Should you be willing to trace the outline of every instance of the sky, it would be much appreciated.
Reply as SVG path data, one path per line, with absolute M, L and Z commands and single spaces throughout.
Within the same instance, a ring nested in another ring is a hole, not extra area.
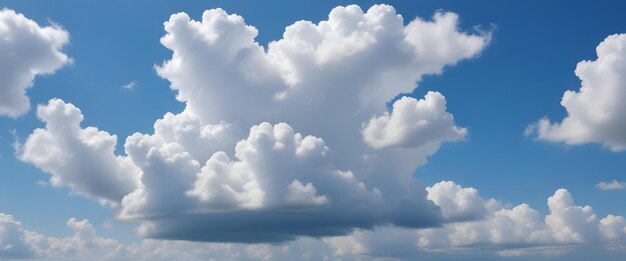
M 626 211 L 622 200 L 626 195 L 626 24 L 621 1 L 196 1 L 173 1 L 156 4 L 152 1 L 0 1 L 0 260 L 370 260 L 589 260 L 622 260 L 626 243 Z

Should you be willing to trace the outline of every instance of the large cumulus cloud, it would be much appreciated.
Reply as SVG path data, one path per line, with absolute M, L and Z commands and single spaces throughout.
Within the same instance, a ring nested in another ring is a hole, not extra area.
M 33 81 L 37 75 L 51 74 L 71 60 L 60 49 L 69 42 L 69 33 L 62 28 L 56 25 L 41 27 L 35 22 L 12 10 L 4 8 L 0 10 L 0 116 L 4 115 L 15 118 L 27 112 L 30 106 L 30 102 L 25 90 L 33 85 Z
M 126 138 L 123 155 L 114 154 L 115 136 L 91 127 L 80 128 L 81 115 L 77 108 L 60 100 L 52 100 L 40 109 L 39 116 L 47 126 L 34 132 L 26 141 L 21 158 L 52 174 L 53 179 L 81 194 L 110 202 L 118 218 L 142 221 L 138 231 L 146 237 L 203 241 L 270 242 L 290 240 L 302 236 L 344 235 L 356 227 L 366 229 L 385 224 L 415 228 L 439 225 L 445 220 L 437 206 L 427 199 L 426 191 L 410 174 L 445 142 L 464 139 L 467 129 L 456 126 L 450 113 L 446 111 L 445 96 L 431 91 L 423 99 L 401 98 L 388 112 L 385 105 L 401 93 L 411 92 L 424 75 L 441 73 L 446 67 L 476 56 L 489 43 L 489 34 L 472 34 L 459 31 L 457 14 L 437 12 L 432 21 L 416 19 L 405 25 L 403 18 L 388 5 L 377 5 L 364 12 L 359 6 L 333 8 L 327 20 L 316 23 L 301 20 L 286 28 L 282 39 L 269 43 L 267 49 L 255 42 L 257 30 L 244 22 L 243 18 L 218 9 L 207 10 L 197 22 L 184 13 L 173 14 L 164 25 L 166 33 L 160 42 L 172 52 L 172 57 L 156 68 L 158 74 L 170 82 L 178 100 L 187 105 L 179 114 L 169 113 L 155 122 L 153 134 L 136 133 Z M 98 190 L 90 184 L 110 184 L 111 190 Z M 86 169 L 90 164 L 101 167 Z
M 596 51 L 598 58 L 594 61 L 582 61 L 578 63 L 575 72 L 580 79 L 582 85 L 579 91 L 565 91 L 560 104 L 567 110 L 567 116 L 560 122 L 552 122 L 546 118 L 540 120 L 528 128 L 527 133 L 536 132 L 539 139 L 554 142 L 561 142 L 573 145 L 589 143 L 599 143 L 613 151 L 626 151 L 626 34 L 615 34 L 609 36 L 597 46 Z

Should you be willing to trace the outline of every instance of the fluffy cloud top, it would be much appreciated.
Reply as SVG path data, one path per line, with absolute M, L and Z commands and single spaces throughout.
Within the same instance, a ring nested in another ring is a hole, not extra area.
M 271 242 L 295 239 L 299 236 L 322 236 L 346 234 L 355 228 L 367 228 L 387 224 L 412 228 L 440 225 L 444 220 L 437 206 L 426 198 L 426 191 L 411 175 L 442 143 L 464 138 L 467 130 L 455 126 L 452 115 L 446 111 L 444 96 L 433 91 L 420 100 L 407 97 L 397 101 L 389 113 L 385 104 L 401 93 L 411 92 L 423 75 L 441 73 L 445 67 L 476 56 L 489 42 L 489 34 L 473 35 L 458 30 L 458 17 L 451 13 L 436 13 L 432 21 L 416 19 L 406 24 L 391 6 L 375 5 L 365 12 L 357 5 L 333 8 L 327 20 L 317 23 L 299 21 L 286 28 L 282 39 L 269 43 L 267 50 L 254 41 L 258 30 L 244 22 L 242 17 L 217 9 L 205 11 L 200 22 L 193 20 L 185 13 L 173 14 L 164 25 L 166 33 L 160 42 L 172 52 L 172 58 L 156 68 L 160 76 L 170 81 L 179 101 L 186 103 L 185 111 L 177 114 L 169 113 L 154 123 L 154 134 L 135 133 L 125 140 L 125 155 L 114 155 L 116 137 L 92 127 L 80 128 L 82 116 L 77 108 L 60 100 L 53 100 L 39 109 L 39 116 L 46 124 L 46 128 L 36 130 L 26 141 L 21 158 L 52 174 L 53 184 L 68 186 L 77 193 L 109 202 L 119 218 L 142 221 L 139 233 L 145 237 L 202 241 Z
M 420 231 L 420 246 L 429 248 L 450 247 L 467 247 L 488 243 L 497 248 L 507 249 L 537 246 L 555 246 L 573 244 L 607 242 L 618 239 L 622 241 L 626 238 L 625 225 L 622 218 L 611 215 L 601 219 L 597 217 L 590 206 L 576 206 L 571 195 L 566 189 L 559 189 L 547 200 L 550 213 L 542 220 L 539 213 L 526 204 L 521 204 L 511 208 L 491 208 L 487 206 L 478 206 L 479 209 L 491 209 L 483 220 L 449 224 L 439 229 L 431 229 Z M 432 187 L 449 186 L 445 183 L 439 183 Z M 441 205 L 445 213 L 445 205 Z
M 16 221 L 13 216 L 2 213 L 0 213 L 0 258 L 5 259 L 10 259 L 25 258 L 34 256 L 33 249 L 25 240 L 27 235 L 20 222 Z
M 366 142 L 372 147 L 379 148 L 391 146 L 414 147 L 422 146 L 426 143 L 431 142 L 452 141 L 462 139 L 466 136 L 467 130 L 463 128 L 456 127 L 453 121 L 453 116 L 447 112 L 445 106 L 446 102 L 444 96 L 437 92 L 428 92 L 423 100 L 418 100 L 406 96 L 394 102 L 393 106 L 392 113 L 385 112 L 382 116 L 372 118 L 365 127 L 363 131 L 363 136 Z
M 326 240 L 339 254 L 359 254 L 363 255 L 379 253 L 391 247 L 404 256 L 419 256 L 419 251 L 474 252 L 472 253 L 491 252 L 506 256 L 513 255 L 545 253 L 561 253 L 572 251 L 571 246 L 595 245 L 607 248 L 622 246 L 626 243 L 626 223 L 623 217 L 611 215 L 599 219 L 590 206 L 576 206 L 571 195 L 566 189 L 559 189 L 548 200 L 549 214 L 542 218 L 541 214 L 525 203 L 512 207 L 505 207 L 495 204 L 493 199 L 487 200 L 480 197 L 475 189 L 463 188 L 452 182 L 439 182 L 428 189 L 430 198 L 436 199 L 444 214 L 459 212 L 460 207 L 466 206 L 467 212 L 478 212 L 483 214 L 482 219 L 447 224 L 440 228 L 414 230 L 391 227 L 381 227 L 373 231 L 360 230 L 348 236 L 331 238 Z
M 138 181 L 139 170 L 125 157 L 113 155 L 117 137 L 94 127 L 81 128 L 80 124 L 84 117 L 78 108 L 59 99 L 51 99 L 47 105 L 40 105 L 37 109 L 37 115 L 39 119 L 46 123 L 45 128 L 37 129 L 29 136 L 21 148 L 20 159 L 30 163 L 51 174 L 50 183 L 54 186 L 68 186 L 76 193 L 100 200 L 104 203 L 118 204 L 123 196 L 133 191 Z
M 613 151 L 626 151 L 626 34 L 617 34 L 609 36 L 597 46 L 596 50 L 598 58 L 594 61 L 582 61 L 578 63 L 575 72 L 583 83 L 579 91 L 566 91 L 562 98 L 561 105 L 566 108 L 568 115 L 562 122 L 553 123 L 545 118 L 530 126 L 527 133 L 536 132 L 539 139 L 554 142 L 562 142 L 573 145 L 588 143 L 599 143 Z
M 33 85 L 34 78 L 38 75 L 51 74 L 70 61 L 67 55 L 61 52 L 62 47 L 70 41 L 68 32 L 56 25 L 41 27 L 35 22 L 20 14 L 6 8 L 0 10 L 0 116 L 5 115 L 14 118 L 28 112 L 31 103 L 26 95 L 26 89 Z
M 464 188 L 451 181 L 442 181 L 431 187 L 427 187 L 426 189 L 428 193 L 427 198 L 432 201 L 441 208 L 444 218 L 450 221 L 461 221 L 481 219 L 485 216 L 492 210 L 499 207 L 499 203 L 493 199 L 489 200 L 486 200 L 479 196 L 477 190 L 473 188 Z

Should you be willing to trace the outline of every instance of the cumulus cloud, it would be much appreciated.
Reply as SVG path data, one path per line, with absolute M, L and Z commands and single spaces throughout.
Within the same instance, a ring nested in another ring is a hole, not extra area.
M 67 226 L 73 231 L 73 236 L 62 238 L 48 237 L 38 233 L 28 230 L 18 221 L 14 219 L 11 215 L 0 213 L 0 259 L 19 259 L 44 257 L 48 259 L 69 260 L 80 260 L 91 259 L 104 260 L 108 253 L 121 246 L 116 240 L 98 237 L 95 232 L 95 230 L 88 220 L 79 220 L 72 218 L 67 222 Z
M 428 197 L 434 199 L 441 208 L 443 213 L 458 213 L 460 208 L 466 206 L 466 212 L 477 212 L 482 214 L 483 218 L 466 221 L 449 223 L 440 228 L 433 228 L 414 230 L 388 226 L 380 227 L 373 231 L 358 230 L 351 235 L 326 239 L 336 253 L 369 254 L 381 253 L 392 246 L 396 254 L 400 253 L 404 256 L 418 255 L 420 251 L 424 252 L 447 252 L 478 253 L 491 252 L 502 256 L 551 253 L 562 254 L 572 251 L 572 247 L 582 247 L 592 245 L 608 248 L 626 245 L 626 224 L 623 217 L 611 215 L 599 219 L 590 206 L 579 206 L 575 204 L 570 193 L 564 189 L 560 189 L 547 199 L 549 213 L 544 217 L 536 210 L 525 204 L 509 207 L 502 206 L 492 199 L 488 200 L 481 198 L 475 189 L 462 187 L 452 182 L 447 181 L 438 183 L 428 188 L 429 193 Z
M 48 237 L 26 229 L 9 215 L 0 214 L 0 258 L 44 257 L 51 260 L 183 260 L 372 260 L 391 258 L 401 260 L 473 260 L 480 258 L 487 260 L 499 260 L 503 257 L 525 255 L 530 256 L 561 255 L 568 260 L 592 249 L 612 260 L 617 260 L 621 257 L 619 252 L 626 244 L 626 222 L 622 216 L 610 215 L 600 219 L 589 206 L 580 206 L 575 204 L 571 194 L 566 189 L 558 189 L 547 201 L 549 213 L 544 216 L 527 204 L 512 206 L 499 204 L 497 200 L 481 198 L 476 189 L 462 187 L 451 181 L 442 181 L 428 188 L 428 198 L 435 201 L 447 217 L 458 217 L 463 213 L 481 213 L 481 218 L 470 220 L 458 220 L 440 227 L 417 229 L 386 225 L 377 226 L 373 229 L 358 229 L 344 235 L 319 238 L 299 237 L 283 244 L 254 243 L 250 244 L 234 243 L 214 243 L 145 239 L 138 242 L 124 245 L 114 240 L 97 236 L 93 227 L 87 220 L 70 219 L 67 224 L 74 232 L 73 236 L 62 238 Z M 255 215 L 256 221 L 264 223 L 263 217 L 253 213 L 245 213 Z M 228 218 L 240 219 L 242 215 L 233 215 Z M 209 223 L 214 217 L 209 215 L 197 218 L 210 218 Z M 213 233 L 221 233 L 214 228 Z
M 61 50 L 69 41 L 69 33 L 59 26 L 54 24 L 50 26 L 40 27 L 37 23 L 10 9 L 5 8 L 0 10 L 0 56 L 0 116 L 4 115 L 15 118 L 27 112 L 30 106 L 30 102 L 25 90 L 33 85 L 33 81 L 37 75 L 51 74 L 63 66 L 69 63 L 70 59 Z
M 27 233 L 22 226 L 20 222 L 15 220 L 13 216 L 2 213 L 0 213 L 0 258 L 5 259 L 9 259 L 26 258 L 34 256 L 34 250 L 32 246 L 26 242 Z
M 601 190 L 618 190 L 623 189 L 626 187 L 626 183 L 617 181 L 618 180 L 614 180 L 610 182 L 605 182 L 603 181 L 596 184 L 596 187 Z
M 444 218 L 450 221 L 460 221 L 481 219 L 496 208 L 500 207 L 498 202 L 492 199 L 486 200 L 479 196 L 477 190 L 473 188 L 464 188 L 451 181 L 442 181 L 431 187 L 427 187 L 426 189 L 428 193 L 427 198 L 432 201 L 441 208 Z
M 449 224 L 441 228 L 430 229 L 420 232 L 420 238 L 421 246 L 426 248 L 467 247 L 488 243 L 495 248 L 514 248 L 538 246 L 554 246 L 576 244 L 606 242 L 616 236 L 610 236 L 613 232 L 620 237 L 624 236 L 624 226 L 619 227 L 618 218 L 610 215 L 605 218 L 599 219 L 590 206 L 576 206 L 571 195 L 566 189 L 559 189 L 547 200 L 550 213 L 542 219 L 539 213 L 526 204 L 521 204 L 511 208 L 502 208 L 493 210 L 483 220 Z M 608 225 L 615 223 L 615 226 Z
M 394 102 L 391 113 L 385 112 L 381 117 L 374 117 L 368 122 L 363 131 L 363 136 L 366 142 L 372 147 L 379 148 L 391 146 L 414 147 L 422 146 L 426 143 L 431 142 L 452 141 L 462 139 L 468 134 L 466 129 L 455 126 L 452 115 L 446 111 L 446 105 L 445 97 L 437 92 L 428 92 L 424 99 L 419 100 L 406 96 Z
M 582 82 L 580 91 L 566 91 L 562 98 L 561 104 L 567 111 L 568 115 L 560 122 L 554 123 L 545 118 L 529 126 L 526 133 L 537 133 L 539 139 L 554 142 L 561 142 L 572 145 L 591 143 L 599 143 L 613 151 L 626 151 L 626 90 L 626 34 L 617 34 L 609 36 L 596 47 L 597 59 L 594 61 L 582 61 L 578 63 L 575 72 Z
M 120 202 L 123 196 L 133 191 L 137 185 L 139 171 L 127 157 L 113 155 L 117 141 L 117 137 L 94 127 L 81 128 L 80 124 L 83 120 L 83 116 L 80 110 L 72 104 L 59 99 L 51 99 L 48 104 L 37 106 L 37 117 L 46 124 L 45 128 L 35 129 L 18 151 L 20 159 L 30 163 L 51 174 L 50 183 L 54 186 L 68 186 L 76 193 L 107 203 L 116 204 Z
M 408 199 L 401 202 L 384 199 L 380 190 L 375 187 L 369 187 L 359 180 L 350 172 L 336 169 L 330 160 L 331 151 L 319 137 L 301 135 L 284 123 L 274 125 L 264 123 L 252 127 L 247 138 L 237 142 L 234 161 L 223 151 L 215 152 L 202 168 L 189 153 L 182 151 L 175 145 L 158 145 L 153 142 L 155 136 L 135 135 L 127 139 L 126 148 L 130 156 L 143 171 L 141 188 L 123 198 L 120 218 L 149 219 L 156 214 L 160 217 L 144 223 L 140 229 L 141 234 L 148 237 L 208 241 L 244 241 L 249 242 L 290 240 L 300 235 L 321 236 L 345 233 L 353 227 L 367 228 L 388 222 L 406 226 L 434 225 L 437 221 L 436 208 L 422 199 Z M 416 211 L 404 211 L 405 204 L 409 204 Z
M 140 221 L 139 234 L 151 238 L 230 242 L 275 242 L 295 239 L 301 236 L 321 237 L 346 234 L 356 227 L 366 229 L 385 224 L 412 228 L 436 226 L 445 221 L 438 207 L 426 198 L 426 191 L 411 175 L 443 142 L 464 139 L 466 129 L 455 126 L 452 115 L 446 111 L 444 96 L 433 91 L 420 100 L 408 97 L 398 100 L 390 113 L 385 105 L 399 94 L 411 92 L 424 75 L 442 73 L 446 67 L 476 56 L 489 43 L 489 34 L 472 34 L 459 30 L 457 14 L 436 12 L 432 21 L 416 19 L 406 24 L 391 6 L 377 5 L 364 12 L 359 6 L 333 8 L 327 20 L 316 23 L 301 20 L 286 28 L 282 39 L 269 43 L 267 49 L 255 42 L 256 28 L 246 24 L 242 17 L 217 9 L 205 11 L 198 22 L 184 13 L 173 14 L 164 24 L 166 33 L 160 42 L 172 52 L 172 57 L 155 68 L 158 74 L 169 81 L 177 99 L 186 105 L 183 113 L 169 113 L 155 122 L 153 134 L 134 133 L 126 139 L 123 156 L 114 153 L 115 136 L 91 127 L 81 128 L 82 114 L 73 106 L 54 99 L 40 110 L 47 128 L 36 130 L 26 141 L 22 158 L 52 174 L 53 183 L 67 186 L 77 193 L 109 201 L 119 219 Z M 366 137 L 375 131 L 373 142 Z

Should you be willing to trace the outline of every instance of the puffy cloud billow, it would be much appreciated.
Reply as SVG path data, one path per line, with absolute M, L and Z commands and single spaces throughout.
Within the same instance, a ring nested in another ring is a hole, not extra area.
M 559 255 L 563 258 L 581 260 L 579 256 L 589 249 L 598 250 L 594 254 L 620 253 L 626 243 L 626 222 L 622 216 L 611 215 L 601 218 L 588 206 L 576 205 L 571 194 L 566 189 L 560 189 L 547 199 L 548 212 L 545 216 L 527 204 L 512 206 L 493 199 L 484 199 L 475 188 L 462 187 L 451 181 L 444 181 L 427 188 L 429 198 L 440 207 L 446 218 L 457 220 L 437 228 L 413 229 L 387 225 L 369 229 L 357 229 L 345 235 L 321 238 L 301 237 L 283 244 L 253 243 L 215 243 L 145 239 L 137 243 L 124 244 L 97 235 L 93 226 L 86 220 L 71 219 L 66 223 L 74 232 L 72 236 L 61 238 L 49 237 L 27 229 L 10 215 L 0 213 L 0 259 L 44 257 L 51 260 L 281 260 L 376 260 L 389 258 L 403 260 L 474 260 L 478 257 L 487 260 L 493 260 L 503 256 L 525 256 L 529 258 Z M 310 192 L 304 193 L 314 198 L 316 193 L 303 184 L 296 186 Z M 202 220 L 192 220 L 187 215 L 186 219 L 194 225 L 201 224 Z M 213 233 L 221 233 L 220 228 L 212 228 Z M 321 201 L 306 201 L 318 205 L 325 202 Z M 238 219 L 242 216 L 234 214 L 230 218 Z M 281 230 L 273 229 L 274 234 Z M 481 218 L 467 219 L 476 216 Z
M 416 19 L 407 23 L 390 5 L 375 5 L 365 12 L 357 5 L 333 8 L 327 20 L 316 23 L 299 21 L 286 28 L 282 39 L 270 42 L 266 49 L 254 41 L 258 31 L 241 17 L 218 9 L 206 10 L 199 21 L 184 13 L 173 14 L 164 24 L 166 33 L 160 42 L 172 52 L 172 57 L 155 68 L 158 74 L 169 81 L 177 99 L 187 105 L 181 113 L 169 113 L 155 122 L 153 134 L 136 133 L 126 138 L 122 156 L 114 153 L 117 137 L 94 127 L 81 127 L 82 113 L 74 106 L 56 98 L 38 108 L 38 117 L 47 124 L 45 128 L 35 130 L 25 142 L 20 158 L 51 174 L 53 184 L 68 187 L 75 192 L 111 205 L 119 219 L 140 221 L 139 234 L 151 238 L 230 242 L 280 242 L 304 236 L 318 237 L 344 235 L 356 228 L 368 229 L 381 225 L 415 228 L 438 226 L 447 221 L 479 217 L 461 208 L 448 214 L 428 199 L 423 186 L 411 175 L 444 142 L 463 140 L 467 134 L 467 129 L 455 125 L 452 114 L 447 112 L 445 96 L 431 91 L 422 99 L 407 97 L 396 100 L 389 112 L 386 105 L 401 93 L 410 93 L 424 75 L 441 74 L 446 67 L 476 56 L 486 47 L 490 39 L 490 34 L 472 34 L 459 30 L 457 14 L 437 12 L 431 20 Z
M 466 136 L 467 130 L 454 125 L 453 116 L 447 112 L 445 106 L 446 102 L 444 96 L 437 92 L 428 92 L 423 100 L 418 100 L 406 96 L 394 102 L 392 109 L 392 113 L 385 112 L 383 116 L 372 118 L 363 130 L 363 136 L 366 142 L 372 147 L 379 148 L 390 146 L 417 147 L 431 142 L 450 141 L 462 139 Z
M 0 10 L 0 47 L 0 116 L 17 117 L 27 112 L 30 106 L 30 100 L 26 94 L 26 89 L 32 86 L 36 75 L 42 75 L 51 74 L 63 66 L 69 63 L 70 59 L 61 50 L 69 41 L 69 33 L 62 28 L 56 25 L 41 27 L 35 22 L 12 10 L 4 8 Z
M 325 239 L 338 255 L 375 255 L 393 250 L 395 256 L 408 257 L 424 256 L 424 252 L 471 253 L 491 253 L 503 256 L 561 254 L 575 252 L 577 248 L 592 246 L 608 249 L 618 249 L 626 244 L 626 223 L 622 216 L 608 215 L 603 218 L 597 216 L 591 206 L 579 206 L 574 203 L 572 195 L 566 189 L 558 189 L 547 201 L 549 213 L 544 216 L 527 204 L 521 204 L 512 207 L 504 206 L 495 200 L 482 198 L 475 189 L 462 187 L 450 181 L 444 181 L 427 188 L 429 197 L 439 205 L 446 216 L 460 215 L 460 213 L 478 213 L 482 218 L 465 221 L 449 223 L 440 228 L 432 228 L 415 230 L 387 226 L 371 230 L 358 230 L 348 236 Z
M 575 72 L 582 83 L 580 91 L 565 91 L 560 104 L 567 110 L 567 116 L 560 122 L 553 123 L 545 117 L 527 128 L 527 134 L 535 132 L 540 140 L 555 142 L 561 142 L 572 145 L 591 143 L 599 143 L 613 151 L 626 151 L 626 34 L 615 34 L 609 36 L 596 47 L 597 59 L 594 61 L 582 61 L 578 63 Z
M 91 259 L 104 260 L 107 255 L 117 248 L 123 246 L 115 240 L 97 236 L 94 228 L 88 220 L 79 220 L 72 218 L 68 220 L 67 225 L 73 232 L 73 236 L 62 238 L 49 237 L 27 229 L 11 215 L 0 213 L 0 259 L 20 259 L 44 257 L 48 259 L 69 260 L 82 260 Z
M 59 99 L 51 99 L 47 105 L 40 105 L 37 109 L 37 115 L 39 119 L 46 123 L 45 128 L 36 129 L 27 139 L 20 149 L 21 153 L 20 159 L 30 163 L 51 174 L 50 183 L 54 186 L 69 186 L 75 193 L 99 200 L 103 203 L 118 204 L 125 195 L 133 191 L 138 184 L 139 169 L 126 157 L 113 155 L 117 141 L 117 137 L 94 127 L 81 128 L 80 124 L 84 117 L 78 108 Z

